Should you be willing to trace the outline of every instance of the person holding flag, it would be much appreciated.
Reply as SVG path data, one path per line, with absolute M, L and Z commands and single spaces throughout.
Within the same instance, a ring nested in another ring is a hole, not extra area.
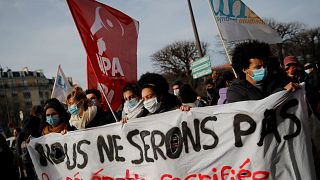
M 87 99 L 85 92 L 79 87 L 75 87 L 67 96 L 66 104 L 68 105 L 68 111 L 71 115 L 70 120 L 69 119 L 70 126 L 74 127 L 77 129 L 82 129 L 87 128 L 94 127 L 106 124 L 108 123 L 108 121 L 105 116 L 101 107 L 97 107 L 97 106 L 92 104 L 91 100 Z
M 85 92 L 87 99 L 89 99 L 93 105 L 97 106 L 98 115 L 103 113 L 106 118 L 107 121 L 105 122 L 101 121 L 97 122 L 98 124 L 91 126 L 98 126 L 112 123 L 117 122 L 112 113 L 110 109 L 109 109 L 106 111 L 104 111 L 101 105 L 101 99 L 102 101 L 101 92 L 97 89 L 92 88 L 85 91 Z M 118 119 L 116 112 L 115 114 Z

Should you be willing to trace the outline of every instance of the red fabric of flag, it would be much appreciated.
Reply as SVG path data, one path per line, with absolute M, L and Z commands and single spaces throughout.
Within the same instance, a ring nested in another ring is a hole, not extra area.
M 133 83 L 137 81 L 137 49 L 138 27 L 138 21 L 113 8 L 96 1 L 88 0 L 67 0 L 70 9 L 88 56 L 87 69 L 88 88 L 95 88 L 104 91 L 114 111 L 121 107 L 122 88 L 128 82 Z

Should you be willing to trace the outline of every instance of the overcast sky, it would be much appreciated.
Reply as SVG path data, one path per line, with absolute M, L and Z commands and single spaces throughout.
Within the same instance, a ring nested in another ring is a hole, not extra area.
M 75 82 L 79 83 L 83 88 L 87 88 L 86 81 L 86 58 L 85 51 L 65 0 L 0 0 L 0 65 L 4 68 L 8 67 L 14 71 L 22 70 L 23 67 L 28 67 L 31 71 L 42 69 L 47 78 L 55 76 L 57 70 L 58 64 L 61 64 L 63 70 L 66 75 L 72 77 Z M 100 0 L 99 1 L 117 9 L 132 17 L 140 22 L 140 26 L 138 42 L 138 77 L 142 74 L 148 71 L 153 72 L 152 63 L 150 57 L 153 53 L 161 49 L 167 45 L 176 41 L 183 40 L 194 40 L 190 18 L 186 0 Z M 273 18 L 278 21 L 283 22 L 287 22 L 298 21 L 305 24 L 310 28 L 320 26 L 319 16 L 320 18 L 320 0 L 247 0 L 243 0 L 257 15 L 263 18 Z M 213 63 L 218 64 L 223 62 L 224 57 L 218 54 L 216 48 L 216 37 L 217 33 L 211 11 L 206 0 L 191 0 L 201 42 L 205 41 L 209 43 L 210 54 Z

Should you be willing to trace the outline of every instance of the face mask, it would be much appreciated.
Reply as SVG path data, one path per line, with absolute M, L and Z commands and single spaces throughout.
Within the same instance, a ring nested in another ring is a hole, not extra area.
M 253 73 L 251 77 L 253 80 L 257 82 L 262 81 L 265 77 L 267 73 L 265 69 L 263 68 L 259 68 L 261 69 L 252 70 Z
M 124 107 L 125 105 L 128 109 L 129 110 L 130 110 L 135 107 L 138 103 L 139 102 L 137 98 L 132 98 L 132 99 L 125 102 Z
M 51 116 L 46 116 L 46 122 L 52 126 L 54 126 L 58 124 L 59 120 L 59 115 L 55 115 Z
M 144 107 L 151 113 L 153 113 L 157 111 L 160 107 L 161 103 L 157 101 L 157 98 L 155 97 L 144 101 Z
M 310 69 L 306 69 L 305 71 L 308 75 L 311 71 Z
M 214 92 L 214 88 L 212 87 L 213 88 L 208 88 L 206 89 L 208 93 L 212 94 Z
M 96 99 L 92 99 L 91 101 L 94 106 L 96 106 L 97 100 Z
M 74 104 L 69 107 L 68 108 L 68 112 L 72 115 L 78 115 L 80 111 L 80 108 L 78 108 L 77 104 Z
M 179 89 L 175 89 L 174 91 L 173 89 L 173 92 L 175 96 L 179 96 L 180 94 Z

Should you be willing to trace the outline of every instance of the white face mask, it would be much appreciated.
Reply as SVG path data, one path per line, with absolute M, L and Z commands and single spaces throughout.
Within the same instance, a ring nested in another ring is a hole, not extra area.
M 306 69 L 305 71 L 308 75 L 311 71 L 310 69 Z
M 157 111 L 160 107 L 161 103 L 157 101 L 157 98 L 155 97 L 144 101 L 144 107 L 151 113 L 153 113 Z
M 174 89 L 173 92 L 175 96 L 179 96 L 180 94 L 179 89 Z

